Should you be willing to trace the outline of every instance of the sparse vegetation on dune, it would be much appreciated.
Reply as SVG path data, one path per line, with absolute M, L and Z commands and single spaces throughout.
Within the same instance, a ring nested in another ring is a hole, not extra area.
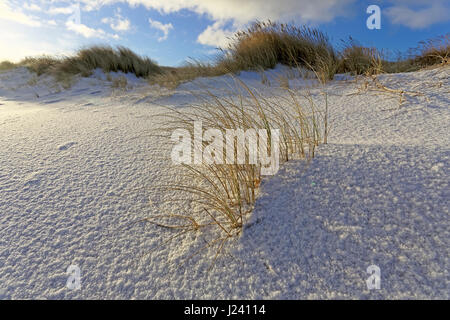
M 57 80 L 66 79 L 73 75 L 90 76 L 94 70 L 100 67 L 105 73 L 121 71 L 125 73 L 132 73 L 139 77 L 148 77 L 152 74 L 161 73 L 161 68 L 149 58 L 145 57 L 141 57 L 128 48 L 122 47 L 113 48 L 108 46 L 93 46 L 88 48 L 82 49 L 72 56 L 62 57 L 43 56 L 37 57 L 27 57 L 20 62 L 12 66 L 22 66 L 27 68 L 38 75 L 47 74 L 53 75 Z M 9 66 L 9 63 L 3 62 L 1 66 Z
M 419 42 L 418 48 L 409 49 L 409 54 L 405 57 L 401 57 L 394 61 L 390 61 L 386 58 L 386 54 L 376 48 L 371 48 L 362 46 L 356 41 L 350 37 L 348 41 L 344 42 L 344 46 L 340 53 L 338 69 L 339 73 L 349 72 L 355 75 L 372 75 L 382 73 L 389 73 L 410 72 L 419 70 L 427 67 L 439 65 L 444 65 L 449 63 L 450 55 L 450 34 L 436 38 Z
M 302 66 L 313 69 L 327 79 L 332 79 L 337 68 L 337 56 L 326 35 L 318 29 L 306 27 L 299 27 L 289 24 L 282 24 L 269 21 L 265 22 L 254 22 L 247 30 L 236 32 L 228 48 L 222 50 L 213 63 L 207 64 L 195 61 L 179 68 L 167 68 L 162 74 L 152 77 L 151 82 L 171 87 L 175 86 L 182 82 L 191 80 L 196 77 L 215 76 L 249 70 L 257 70 L 273 68 L 278 64 L 283 64 L 295 67 Z
M 414 56 L 414 62 L 421 67 L 425 67 L 440 64 L 450 64 L 450 32 L 449 34 L 425 41 L 420 41 L 417 50 L 420 52 Z
M 356 75 L 372 75 L 382 73 L 408 72 L 435 65 L 448 64 L 450 55 L 450 34 L 438 38 L 420 42 L 418 47 L 412 50 L 407 57 L 400 58 L 396 61 L 390 61 L 383 52 L 375 48 L 364 47 L 350 37 L 341 50 L 336 50 L 331 44 L 327 36 L 318 29 L 304 26 L 299 27 L 292 24 L 285 24 L 268 21 L 254 23 L 245 30 L 237 32 L 232 39 L 228 48 L 222 50 L 213 62 L 207 63 L 193 60 L 180 67 L 161 67 L 149 58 L 140 56 L 126 47 L 94 46 L 82 49 L 72 56 L 62 57 L 43 56 L 26 58 L 18 63 L 6 61 L 0 63 L 0 70 L 8 70 L 22 65 L 39 75 L 50 74 L 59 80 L 75 75 L 88 76 L 98 67 L 105 72 L 117 72 L 132 73 L 139 77 L 148 78 L 150 83 L 173 88 L 184 82 L 200 77 L 218 76 L 248 70 L 258 71 L 274 67 L 280 64 L 311 69 L 325 81 L 332 79 L 335 73 L 350 73 Z
M 362 74 L 369 75 L 381 73 L 383 68 L 383 54 L 376 48 L 371 48 L 362 46 L 356 41 L 350 37 L 348 41 L 344 42 L 344 46 L 339 54 L 339 60 L 337 70 L 340 73 L 344 73 L 349 72 L 355 75 L 360 75 Z
M 415 53 L 394 61 L 389 60 L 386 53 L 374 47 L 365 47 L 350 37 L 348 41 L 344 41 L 344 46 L 339 50 L 334 49 L 326 35 L 316 28 L 298 27 L 292 24 L 282 24 L 269 21 L 267 22 L 256 22 L 246 30 L 237 32 L 233 38 L 228 48 L 224 49 L 214 62 L 207 64 L 195 61 L 179 68 L 165 68 L 161 74 L 152 77 L 151 82 L 170 87 L 175 87 L 182 82 L 191 80 L 197 77 L 215 76 L 247 70 L 253 70 L 258 71 L 275 67 L 276 64 L 280 64 L 311 69 L 324 81 L 332 79 L 335 73 L 350 73 L 354 75 L 372 75 L 382 73 L 392 73 L 416 71 L 425 67 L 441 64 L 448 64 L 450 54 L 449 35 L 432 40 L 421 42 L 419 47 L 415 49 Z
M 0 62 L 0 71 L 3 71 L 12 69 L 16 67 L 16 64 L 9 61 L 2 61 L 4 62 Z
M 121 76 L 111 79 L 111 87 L 114 89 L 120 89 L 125 90 L 127 87 L 128 83 L 127 78 L 123 76 Z
M 149 82 L 152 84 L 158 84 L 169 88 L 173 88 L 177 87 L 180 83 L 192 80 L 199 77 L 207 77 L 218 76 L 226 74 L 231 72 L 225 68 L 221 66 L 217 66 L 211 63 L 205 63 L 195 60 L 186 62 L 183 66 L 177 67 L 162 67 L 161 73 L 154 74 L 149 77 Z
M 28 57 L 24 59 L 20 62 L 19 61 L 18 66 L 22 66 L 25 67 L 31 71 L 36 73 L 38 77 L 39 76 L 46 73 L 50 73 L 55 66 L 62 61 L 62 60 L 55 57 L 54 57 L 43 55 L 45 56 L 35 57 Z
M 125 73 L 132 73 L 139 77 L 147 77 L 152 74 L 160 72 L 160 67 L 148 57 L 141 57 L 128 48 L 122 47 L 117 47 L 116 49 L 106 46 L 95 46 L 80 50 L 79 50 L 75 56 L 66 58 L 61 60 L 61 63 L 56 66 L 55 71 L 64 73 L 79 74 L 88 73 L 97 68 L 101 69 L 105 72 L 116 72 L 121 71 Z

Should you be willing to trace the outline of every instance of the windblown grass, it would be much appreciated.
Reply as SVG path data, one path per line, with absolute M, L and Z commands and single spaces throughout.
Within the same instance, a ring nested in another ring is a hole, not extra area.
M 324 33 L 317 29 L 304 26 L 300 27 L 290 24 L 285 24 L 268 21 L 266 22 L 256 22 L 246 30 L 237 32 L 218 65 L 223 65 L 225 69 L 233 71 L 266 69 L 275 67 L 275 65 L 279 63 L 291 66 L 303 66 L 312 67 L 318 70 L 322 70 L 325 63 L 327 68 L 327 78 L 331 79 L 334 73 L 337 58 L 334 50 L 327 37 Z
M 90 76 L 95 69 L 99 68 L 106 72 L 116 72 L 121 71 L 125 73 L 132 73 L 139 77 L 147 77 L 153 74 L 161 72 L 160 67 L 149 58 L 139 56 L 129 49 L 124 47 L 113 48 L 108 46 L 93 46 L 78 51 L 74 56 L 60 57 L 62 58 L 46 56 L 25 58 L 18 64 L 26 67 L 38 75 L 46 74 L 50 74 L 58 78 L 63 78 L 72 75 Z
M 205 89 L 205 94 L 199 97 L 200 103 L 191 106 L 187 111 L 168 108 L 168 112 L 160 115 L 163 119 L 163 124 L 157 132 L 170 139 L 175 130 L 185 129 L 193 138 L 195 134 L 194 121 L 201 121 L 204 129 L 219 129 L 225 138 L 227 129 L 247 131 L 249 129 L 265 129 L 268 137 L 267 144 L 258 146 L 268 153 L 278 152 L 280 164 L 295 158 L 309 160 L 314 157 L 316 147 L 326 139 L 327 117 L 325 110 L 321 110 L 310 93 L 302 95 L 288 88 L 283 89 L 286 94 L 267 95 L 249 87 L 242 81 L 235 79 L 236 83 L 234 94 L 222 96 Z M 177 191 L 182 199 L 188 199 L 200 206 L 203 217 L 199 219 L 192 215 L 177 214 L 178 220 L 184 226 L 184 230 L 196 230 L 210 226 L 216 227 L 218 236 L 214 242 L 218 247 L 216 256 L 220 253 L 226 241 L 240 233 L 255 203 L 263 173 L 263 163 L 250 163 L 251 149 L 250 143 L 245 143 L 244 153 L 245 163 L 227 163 L 228 152 L 216 156 L 222 159 L 222 163 L 210 162 L 199 164 L 183 164 L 186 174 L 184 182 L 164 185 L 157 187 L 158 191 Z M 279 130 L 279 142 L 275 146 L 270 138 L 274 134 L 275 130 Z M 234 139 L 234 146 L 232 158 L 236 160 L 238 156 L 236 149 L 238 141 Z M 210 142 L 202 141 L 202 148 L 204 151 Z M 191 149 L 195 150 L 195 142 L 191 141 Z M 176 217 L 172 214 L 167 216 Z M 189 220 L 188 224 L 183 223 Z
M 433 39 L 428 40 L 419 42 L 419 45 L 417 49 L 419 52 L 415 57 L 413 61 L 421 67 L 424 67 L 436 65 L 446 65 L 450 63 L 450 33 Z
M 362 46 L 356 41 L 350 37 L 348 41 L 344 42 L 344 46 L 340 53 L 338 72 L 343 73 L 349 72 L 354 75 L 369 75 L 378 74 L 383 72 L 383 65 L 384 61 L 382 57 L 384 55 L 376 48 L 371 48 Z
M 0 63 L 0 71 L 5 71 L 13 69 L 17 67 L 17 65 L 16 64 L 9 61 L 3 61 L 1 62 Z
M 395 61 L 388 60 L 383 52 L 375 48 L 364 47 L 350 37 L 348 41 L 344 42 L 344 46 L 340 53 L 338 72 L 342 73 L 349 72 L 355 75 L 366 75 L 370 76 L 382 73 L 393 73 L 417 71 L 426 67 L 444 65 L 448 64 L 450 60 L 450 33 L 444 36 L 419 42 L 418 47 L 410 49 L 406 57 L 400 57 Z
M 45 56 L 35 57 L 28 57 L 19 62 L 19 65 L 25 67 L 39 76 L 45 73 L 47 73 L 51 72 L 56 65 L 60 63 L 61 63 L 61 59 L 59 59 L 54 57 L 43 55 Z

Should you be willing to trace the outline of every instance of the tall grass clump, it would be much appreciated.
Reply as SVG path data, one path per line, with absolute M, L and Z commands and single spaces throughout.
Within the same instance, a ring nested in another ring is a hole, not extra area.
M 450 33 L 445 35 L 435 38 L 424 41 L 419 42 L 419 45 L 416 49 L 418 52 L 414 58 L 414 62 L 421 67 L 425 67 L 435 65 L 445 65 L 450 63 Z
M 372 75 L 382 73 L 384 69 L 385 60 L 382 58 L 383 54 L 377 48 L 371 47 L 365 47 L 361 45 L 356 41 L 350 37 L 348 41 L 343 41 L 344 45 L 339 54 L 338 72 L 342 73 L 346 73 L 348 72 L 354 75 Z
M 0 71 L 4 71 L 13 69 L 17 67 L 17 65 L 16 64 L 9 61 L 3 61 L 1 62 L 0 63 Z
M 324 122 L 326 116 L 310 94 L 304 95 L 289 89 L 284 89 L 287 94 L 264 94 L 250 88 L 240 80 L 236 80 L 235 95 L 222 95 L 206 90 L 204 95 L 199 97 L 200 102 L 184 110 L 168 108 L 168 111 L 161 115 L 163 123 L 158 133 L 174 141 L 173 133 L 177 130 L 182 129 L 189 133 L 192 138 L 196 135 L 194 121 L 201 121 L 204 129 L 218 129 L 225 138 L 227 129 L 247 131 L 249 129 L 264 129 L 268 136 L 267 144 L 257 146 L 268 153 L 278 152 L 280 164 L 294 158 L 310 159 L 314 157 L 315 149 L 323 140 L 326 134 Z M 239 234 L 255 203 L 262 177 L 264 165 L 259 162 L 255 164 L 250 161 L 252 150 L 246 138 L 243 151 L 245 163 L 228 162 L 229 152 L 224 150 L 223 154 L 213 152 L 221 161 L 205 162 L 201 164 L 183 163 L 186 174 L 184 181 L 157 187 L 178 192 L 178 198 L 188 199 L 199 206 L 197 211 L 203 214 L 201 218 L 190 215 L 177 214 L 176 217 L 182 217 L 181 221 L 191 221 L 185 227 L 190 230 L 197 230 L 202 227 L 215 226 L 218 231 L 218 238 L 213 242 L 219 245 L 218 254 L 227 239 Z M 238 156 L 237 138 L 233 142 L 232 159 L 236 160 Z M 273 144 L 271 138 L 277 128 L 279 132 L 279 143 Z M 204 140 L 201 145 L 203 151 L 210 142 Z M 195 150 L 195 142 L 191 140 L 191 149 Z M 206 219 L 207 223 L 200 223 Z M 185 196 L 179 196 L 180 192 Z
M 350 37 L 348 41 L 344 41 L 344 45 L 339 54 L 338 72 L 342 73 L 349 72 L 355 75 L 375 75 L 381 73 L 393 73 L 417 71 L 430 66 L 447 65 L 450 60 L 450 34 L 420 42 L 416 48 L 410 48 L 406 54 L 402 54 L 395 60 L 388 59 L 385 53 L 373 47 L 364 47 Z
M 330 80 L 333 76 L 336 68 L 337 58 L 336 54 L 328 38 L 324 33 L 317 29 L 305 26 L 299 27 L 291 24 L 277 23 L 269 21 L 265 22 L 256 22 L 250 26 L 247 30 L 237 32 L 234 36 L 228 48 L 225 50 L 222 59 L 217 63 L 232 71 L 249 70 L 254 70 L 272 68 L 278 63 L 293 66 L 299 66 L 310 67 L 320 70 L 326 71 L 326 77 Z
M 60 67 L 62 68 L 66 67 L 70 73 L 72 67 L 72 73 L 78 73 L 87 70 L 92 70 L 99 68 L 106 72 L 116 72 L 121 71 L 125 73 L 132 73 L 139 77 L 147 77 L 152 74 L 160 72 L 159 66 L 148 57 L 142 57 L 127 48 L 123 47 L 112 48 L 108 46 L 95 46 L 80 50 L 79 50 L 73 58 L 64 60 Z
M 63 57 L 53 57 L 47 56 L 26 58 L 18 64 L 26 67 L 38 75 L 46 74 L 50 74 L 58 78 L 63 78 L 72 75 L 90 76 L 95 69 L 99 68 L 105 72 L 116 72 L 121 71 L 125 73 L 132 73 L 139 77 L 147 77 L 153 74 L 162 72 L 160 67 L 148 57 L 141 57 L 129 49 L 124 47 L 113 48 L 108 46 L 93 46 L 78 51 L 75 55 Z
M 42 55 L 44 56 L 36 57 L 27 57 L 23 59 L 23 60 L 19 62 L 19 65 L 25 67 L 39 76 L 46 73 L 50 73 L 55 68 L 57 64 L 61 63 L 61 59 L 54 57 L 53 57 L 46 55 Z

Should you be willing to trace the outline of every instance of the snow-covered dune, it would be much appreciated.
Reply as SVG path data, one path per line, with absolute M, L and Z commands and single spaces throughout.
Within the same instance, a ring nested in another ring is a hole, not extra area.
M 160 105 L 171 105 L 183 110 L 193 101 L 192 90 L 201 92 L 206 84 L 222 93 L 233 81 L 226 77 L 203 79 L 181 85 L 175 92 L 150 85 L 127 74 L 128 90 L 114 89 L 101 72 L 79 80 L 68 90 L 62 89 L 49 77 L 34 78 L 25 68 L 0 73 L 0 299 L 36 298 L 49 299 L 190 299 L 245 298 L 249 299 L 360 298 L 450 298 L 450 221 L 449 217 L 450 99 L 450 67 L 405 74 L 380 75 L 378 80 L 386 86 L 420 94 L 405 95 L 405 100 L 400 107 L 398 97 L 387 92 L 359 91 L 362 82 L 341 75 L 324 88 L 328 93 L 331 131 L 328 144 L 320 146 L 312 162 L 292 161 L 283 165 L 277 175 L 263 179 L 255 209 L 241 236 L 229 243 L 212 270 L 207 271 L 216 251 L 206 251 L 179 267 L 179 263 L 203 246 L 210 235 L 189 233 L 164 244 L 174 233 L 150 224 L 132 222 L 169 210 L 188 214 L 190 209 L 188 202 L 172 208 L 166 201 L 169 195 L 153 192 L 151 188 L 161 182 L 179 179 L 178 170 L 170 161 L 171 143 L 163 138 L 148 135 L 156 125 L 155 115 L 165 111 Z M 369 265 L 378 265 L 381 271 L 381 290 L 368 290 L 366 280 L 369 276 L 366 271 Z M 66 287 L 67 267 L 77 265 L 81 272 L 81 290 L 71 290 Z M 267 83 L 262 85 L 260 73 L 244 72 L 239 77 L 250 86 L 268 93 Z M 290 84 L 296 90 L 303 90 L 314 81 L 294 79 Z M 318 101 L 323 98 L 319 87 L 308 89 Z M 270 80 L 285 70 L 280 67 L 268 73 Z M 270 89 L 277 90 L 277 80 L 272 80 Z

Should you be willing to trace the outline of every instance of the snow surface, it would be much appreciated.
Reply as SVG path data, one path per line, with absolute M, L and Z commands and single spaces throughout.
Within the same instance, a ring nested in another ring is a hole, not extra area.
M 166 202 L 171 195 L 152 191 L 151 187 L 165 181 L 180 180 L 179 168 L 170 163 L 171 143 L 162 138 L 147 135 L 156 125 L 155 115 L 165 111 L 160 105 L 172 105 L 182 110 L 195 100 L 190 91 L 203 91 L 205 85 L 223 94 L 233 81 L 226 77 L 199 80 L 184 84 L 174 91 L 150 85 L 127 74 L 128 90 L 114 89 L 99 70 L 92 77 L 79 79 L 69 90 L 64 90 L 49 77 L 37 78 L 23 68 L 0 74 L 0 299 L 326 299 L 385 299 L 450 299 L 449 143 L 450 67 L 405 74 L 381 75 L 379 80 L 388 87 L 421 92 L 425 95 L 411 96 L 399 108 L 398 97 L 382 92 L 357 92 L 362 82 L 342 74 L 326 86 L 329 100 L 331 131 L 328 144 L 319 147 L 314 160 L 308 166 L 301 160 L 284 163 L 277 175 L 263 179 L 255 209 L 241 236 L 229 243 L 212 270 L 208 271 L 216 250 L 207 250 L 178 266 L 215 235 L 205 233 L 188 233 L 165 243 L 175 233 L 147 223 L 133 223 L 140 219 L 171 210 L 186 215 L 193 209 L 186 202 L 174 207 Z M 262 84 L 260 73 L 242 72 L 240 79 L 264 92 L 277 89 L 277 76 L 285 74 L 286 68 L 278 67 L 269 72 L 269 83 Z M 294 78 L 290 80 L 291 89 L 310 90 L 317 101 L 322 101 L 321 89 L 310 79 Z M 366 268 L 374 263 L 381 268 L 381 290 L 368 290 Z M 81 271 L 81 290 L 71 290 L 66 287 L 68 265 L 78 265 Z

